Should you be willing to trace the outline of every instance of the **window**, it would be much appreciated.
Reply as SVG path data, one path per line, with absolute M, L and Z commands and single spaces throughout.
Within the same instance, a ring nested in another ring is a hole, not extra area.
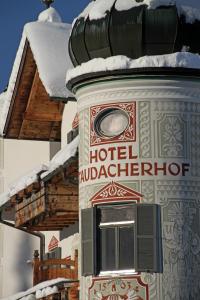
M 83 276 L 91 275 L 115 273 L 130 273 L 142 271 L 145 272 L 162 272 L 162 263 L 161 240 L 160 217 L 159 206 L 155 204 L 134 204 L 104 205 L 82 210 L 82 272 Z
M 133 205 L 123 205 L 107 206 L 98 207 L 97 211 L 99 222 L 97 229 L 97 241 L 99 244 L 98 250 L 99 264 L 99 270 L 101 273 L 105 273 L 109 271 L 126 270 L 132 269 L 134 272 L 134 225 L 135 221 Z M 126 251 L 127 252 L 125 257 L 123 256 Z M 129 249 L 128 253 L 126 249 Z
M 103 137 L 108 138 L 117 136 L 123 133 L 128 126 L 129 124 L 129 118 L 126 112 L 125 111 L 118 108 L 107 108 L 98 114 L 95 120 L 94 126 L 97 134 Z

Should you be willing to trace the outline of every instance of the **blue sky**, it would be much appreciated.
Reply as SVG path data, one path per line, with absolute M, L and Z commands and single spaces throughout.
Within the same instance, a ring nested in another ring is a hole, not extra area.
M 22 33 L 24 24 L 28 22 L 35 21 L 41 11 L 45 9 L 45 7 L 41 0 L 1 0 L 0 7 L 0 92 L 3 91 L 7 84 L 9 79 L 13 64 Z M 64 22 L 71 23 L 76 16 L 81 12 L 90 1 L 91 0 L 55 0 L 52 6 L 58 11 Z

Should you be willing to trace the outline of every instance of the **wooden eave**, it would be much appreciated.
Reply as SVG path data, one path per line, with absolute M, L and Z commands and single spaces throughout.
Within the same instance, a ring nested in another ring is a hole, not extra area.
M 38 70 L 28 41 L 26 40 L 16 81 L 4 129 L 4 137 L 12 139 L 40 140 L 47 141 L 61 141 L 61 128 L 62 116 L 64 108 L 64 103 L 53 100 L 48 94 L 39 76 Z
M 78 176 L 78 159 L 77 157 L 70 160 L 67 165 L 59 169 L 47 182 L 35 183 L 13 196 L 10 202 L 15 203 L 15 226 L 18 228 L 23 227 L 30 231 L 39 231 L 60 230 L 73 224 L 79 220 L 78 186 L 78 180 L 74 178 Z

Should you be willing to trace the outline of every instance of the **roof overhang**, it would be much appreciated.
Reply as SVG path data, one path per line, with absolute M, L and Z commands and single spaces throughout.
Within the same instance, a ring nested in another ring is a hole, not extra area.
M 40 78 L 38 70 L 28 40 L 26 40 L 22 55 L 14 88 L 3 132 L 5 138 L 33 140 L 54 141 L 61 141 L 61 128 L 62 116 L 64 108 L 64 103 L 61 101 L 52 101 L 55 99 L 49 96 Z M 63 99 L 63 101 L 67 99 Z

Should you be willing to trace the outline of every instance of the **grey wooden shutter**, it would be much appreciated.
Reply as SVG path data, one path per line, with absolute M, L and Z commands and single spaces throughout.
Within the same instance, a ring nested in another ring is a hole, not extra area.
M 137 204 L 136 207 L 136 227 L 135 244 L 136 248 L 135 253 L 135 267 L 136 271 L 145 272 L 162 272 L 161 255 L 161 247 L 160 212 L 159 206 L 155 204 Z
M 82 275 L 85 276 L 92 275 L 96 275 L 96 209 L 95 207 L 93 208 L 83 209 L 81 212 L 81 227 L 82 247 Z
M 54 259 L 54 258 L 57 259 L 61 259 L 61 247 L 58 247 L 56 248 L 50 252 L 51 258 Z

